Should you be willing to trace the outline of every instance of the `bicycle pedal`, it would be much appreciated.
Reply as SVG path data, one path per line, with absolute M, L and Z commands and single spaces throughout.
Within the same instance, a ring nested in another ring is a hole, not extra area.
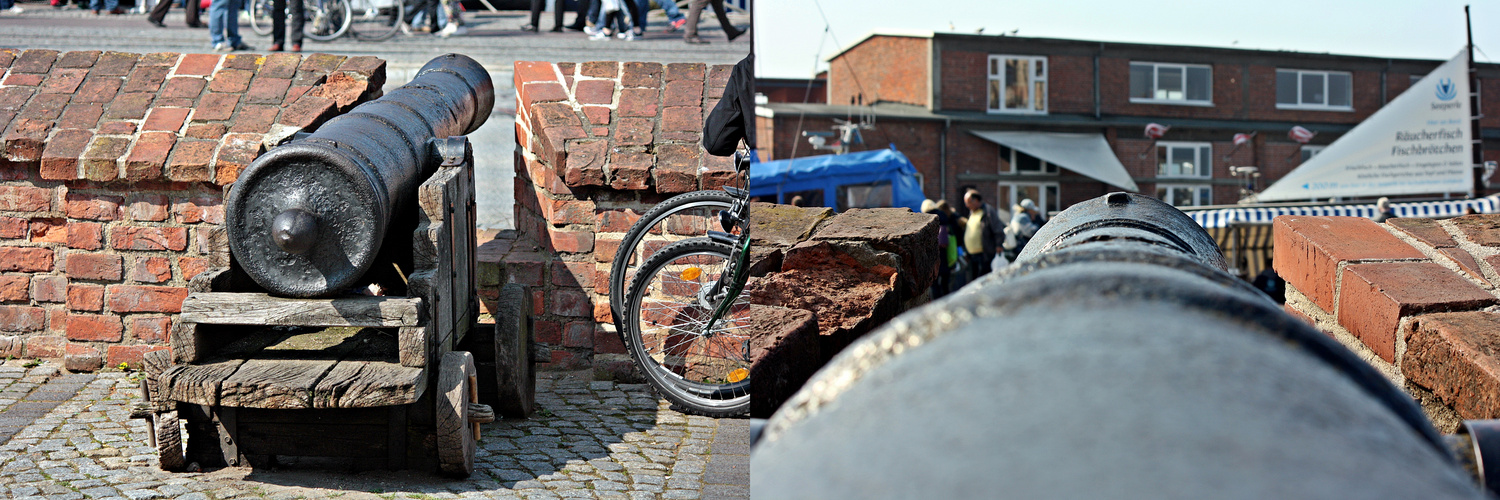
M 731 195 L 731 196 L 744 198 L 748 196 L 748 191 L 744 189 L 730 186 L 722 186 L 722 189 Z

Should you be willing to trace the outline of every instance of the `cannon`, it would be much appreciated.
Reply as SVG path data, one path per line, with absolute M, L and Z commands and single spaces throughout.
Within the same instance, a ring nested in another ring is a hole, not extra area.
M 481 424 L 500 416 L 527 417 L 533 408 L 535 383 L 529 319 L 529 293 L 515 283 L 502 288 L 493 326 L 480 327 L 475 289 L 475 225 L 473 149 L 463 136 L 483 123 L 493 104 L 492 83 L 481 65 L 464 56 L 450 54 L 430 61 L 411 82 L 261 156 L 231 185 L 227 210 L 229 264 L 194 276 L 171 335 L 171 351 L 154 351 L 143 358 L 142 400 L 131 416 L 149 419 L 148 435 L 164 469 L 304 463 L 362 469 L 433 469 L 454 477 L 471 473 Z M 351 286 L 367 284 L 383 273 L 400 277 L 385 295 L 349 294 Z M 186 443 L 178 424 L 186 421 Z
M 436 139 L 465 135 L 479 128 L 490 115 L 494 99 L 493 83 L 482 65 L 467 57 L 451 53 L 428 62 L 411 82 L 328 122 L 306 137 L 276 148 L 258 158 L 242 172 L 226 200 L 226 224 L 231 252 L 251 279 L 271 293 L 293 297 L 325 297 L 342 293 L 363 278 L 380 256 L 384 239 L 394 220 L 413 205 L 417 184 L 431 176 L 442 157 L 436 153 Z
M 766 423 L 751 455 L 753 491 L 769 498 L 1404 498 L 1484 498 L 1484 494 L 1411 398 L 1337 342 L 1286 313 L 1261 293 L 1228 273 L 1214 241 L 1185 214 L 1150 197 L 1115 192 L 1068 208 L 1042 228 L 1013 265 L 980 279 L 955 294 L 904 314 L 842 352 Z

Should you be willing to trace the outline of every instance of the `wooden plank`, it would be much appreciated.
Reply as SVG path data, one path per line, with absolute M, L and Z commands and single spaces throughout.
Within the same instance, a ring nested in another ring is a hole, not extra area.
M 163 373 L 159 379 L 159 385 L 162 389 L 163 396 L 167 399 L 214 407 L 219 404 L 220 384 L 236 372 L 244 360 L 240 359 L 231 359 L 212 363 L 192 365 L 184 364 L 177 365 Z
M 320 378 L 338 362 L 331 360 L 249 359 L 220 384 L 220 404 L 225 406 L 262 408 L 293 409 L 312 408 L 312 391 Z
M 312 390 L 311 402 L 313 408 L 360 408 L 411 404 L 416 402 L 425 390 L 427 379 L 427 369 L 406 367 L 390 363 L 361 361 L 341 361 L 319 380 Z
M 451 305 L 454 311 L 455 331 L 455 346 L 468 333 L 472 315 L 477 311 L 472 307 L 476 293 L 474 282 L 474 255 L 475 251 L 473 218 L 471 212 L 474 194 L 470 167 L 467 163 L 455 168 L 460 171 L 453 185 L 453 195 L 450 199 L 453 209 L 448 224 L 451 228 L 452 242 L 451 265 L 453 270 L 452 297 Z
M 441 167 L 419 187 L 417 199 L 418 213 L 418 226 L 414 234 L 414 271 L 435 269 L 437 261 L 448 256 L 439 252 L 439 240 L 435 231 L 438 226 L 442 225 L 446 217 L 445 188 L 459 173 L 457 169 Z
M 200 273 L 189 280 L 189 287 L 190 292 L 217 292 L 228 291 L 228 283 L 232 274 L 230 267 L 217 267 Z
M 408 367 L 424 367 L 428 365 L 429 347 L 432 337 L 430 329 L 423 327 L 402 327 L 398 333 L 398 358 L 401 365 Z
M 275 297 L 264 294 L 209 292 L 190 294 L 182 306 L 181 321 L 206 324 L 393 327 L 418 325 L 421 299 L 413 297 L 344 297 L 332 299 L 294 299 Z

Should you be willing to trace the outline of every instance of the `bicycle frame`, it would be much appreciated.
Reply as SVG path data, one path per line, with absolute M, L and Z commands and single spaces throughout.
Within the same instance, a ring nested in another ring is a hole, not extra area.
M 732 208 L 735 226 L 739 231 L 737 235 L 714 231 L 708 233 L 709 237 L 719 242 L 728 244 L 733 248 L 730 258 L 730 266 L 710 288 L 706 296 L 713 299 L 714 306 L 713 311 L 705 325 L 703 336 L 712 336 L 715 328 L 748 283 L 748 273 L 742 272 L 748 269 L 751 240 L 750 235 L 748 189 L 739 192 Z M 748 158 L 737 152 L 736 164 L 746 165 L 741 171 L 748 170 Z M 730 278 L 726 284 L 725 275 Z

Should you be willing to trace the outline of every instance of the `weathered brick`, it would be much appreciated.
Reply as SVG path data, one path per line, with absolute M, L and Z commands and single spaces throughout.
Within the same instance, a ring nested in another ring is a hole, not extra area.
M 623 66 L 620 80 L 623 87 L 639 87 L 660 88 L 663 67 L 660 63 L 638 62 L 625 62 Z
M 103 285 L 77 283 L 69 284 L 67 295 L 67 306 L 69 310 L 76 311 L 99 312 L 103 310 L 105 289 Z
M 119 250 L 162 250 L 183 251 L 187 246 L 187 229 L 178 227 L 132 227 L 127 226 L 115 228 L 111 231 L 112 235 L 111 242 L 113 248 Z
M 383 79 L 386 67 L 386 60 L 372 56 L 355 56 L 347 59 L 340 64 L 335 71 L 356 73 L 372 79 L 378 77 Z
M 641 213 L 631 209 L 612 209 L 610 210 L 600 210 L 596 212 L 596 231 L 603 233 L 624 233 L 641 218 Z
M 164 257 L 137 257 L 134 261 L 129 276 L 130 280 L 149 283 L 161 283 L 170 280 L 172 276 L 170 260 Z
M 46 272 L 53 270 L 54 254 L 51 249 L 30 247 L 0 247 L 0 271 L 35 272 Z
M 254 76 L 254 72 L 246 70 L 225 68 L 218 71 L 207 85 L 210 92 L 241 93 L 245 92 L 249 87 L 250 79 Z
M 277 123 L 304 128 L 320 123 L 330 117 L 335 110 L 336 102 L 332 99 L 310 95 L 302 95 L 296 102 L 284 109 Z
M 43 179 L 54 180 L 71 180 L 79 178 L 79 159 L 82 155 L 86 147 L 93 138 L 93 134 L 85 130 L 62 130 L 52 136 L 42 154 L 39 174 Z
M 23 239 L 27 237 L 28 227 L 28 220 L 21 218 L 0 216 L 0 238 L 13 239 Z
M 280 110 L 279 106 L 265 105 L 244 105 L 236 115 L 232 126 L 228 131 L 234 133 L 246 133 L 263 134 L 268 133 Z
M 605 163 L 608 146 L 606 142 L 601 140 L 582 140 L 568 143 L 566 165 L 564 171 L 564 179 L 569 186 L 579 186 L 590 185 L 601 186 L 606 184 L 603 168 Z
M 560 322 L 547 320 L 536 320 L 534 326 L 534 330 L 533 334 L 536 342 L 553 345 L 560 345 L 562 340 L 562 326 Z
M 118 342 L 122 339 L 123 326 L 119 317 L 114 315 L 74 314 L 69 317 L 67 329 L 67 336 L 70 340 L 85 341 Z
M 703 90 L 701 80 L 681 80 L 679 81 L 671 81 L 666 84 L 663 96 L 663 105 L 668 106 L 690 106 L 701 107 L 703 103 Z
M 550 293 L 548 309 L 552 313 L 560 316 L 581 317 L 592 317 L 593 306 L 585 292 L 579 289 L 555 289 Z
M 590 231 L 563 231 L 548 229 L 548 247 L 556 251 L 567 253 L 587 253 L 593 251 L 594 233 Z
M 518 93 L 519 101 L 528 107 L 537 103 L 567 101 L 568 97 L 567 92 L 561 84 L 556 82 L 549 81 L 547 82 L 539 82 L 523 83 L 522 91 Z
M 84 80 L 87 74 L 87 70 L 81 69 L 58 69 L 49 74 L 40 87 L 39 93 L 48 93 L 72 94 L 78 91 Z
M 260 66 L 260 59 L 263 57 L 255 54 L 228 54 L 223 57 L 223 62 L 222 67 L 243 70 L 251 70 L 252 72 Z
M 553 262 L 551 270 L 551 283 L 557 286 L 590 288 L 594 286 L 595 263 L 591 262 Z
M 9 68 L 19 56 L 21 52 L 21 49 L 9 48 L 0 49 L 0 69 Z
M 666 144 L 658 147 L 656 158 L 657 164 L 653 172 L 657 193 L 679 193 L 697 190 L 697 170 L 700 148 L 696 145 Z
M 225 124 L 217 123 L 212 123 L 208 124 L 190 124 L 183 135 L 188 138 L 218 140 L 227 132 L 227 128 Z
M 64 243 L 66 240 L 66 220 L 59 218 L 40 218 L 32 220 L 29 229 L 30 241 L 34 243 Z
M 160 97 L 167 98 L 195 99 L 200 95 L 207 84 L 207 81 L 200 78 L 190 77 L 174 77 L 166 80 L 160 92 Z
M 13 332 L 27 332 L 41 330 L 45 324 L 45 312 L 42 308 L 16 305 L 0 306 L 0 331 Z
M 318 53 L 307 56 L 299 67 L 299 71 L 306 71 L 318 73 L 328 73 L 338 68 L 345 60 L 347 56 L 343 56 L 321 53 Z
M 662 131 L 694 131 L 701 130 L 703 126 L 702 113 L 702 108 L 695 106 L 674 106 L 664 108 L 662 115 Z
M 1336 302 L 1335 289 L 1337 267 L 1340 262 L 1368 259 L 1424 259 L 1425 255 L 1401 241 L 1368 219 L 1356 217 L 1281 216 L 1274 219 L 1274 268 L 1280 276 L 1324 310 L 1333 311 Z
M 91 68 L 98 59 L 100 55 L 100 51 L 71 51 L 62 54 L 55 62 L 54 67 L 61 68 Z
M 124 80 L 117 77 L 97 77 L 86 80 L 78 89 L 72 100 L 75 103 L 110 103 L 119 92 Z
M 90 76 L 125 76 L 131 74 L 131 70 L 135 67 L 140 56 L 138 54 L 106 51 L 94 63 L 87 65 L 90 69 Z
M 615 82 L 611 80 L 583 80 L 576 83 L 575 100 L 582 104 L 601 104 L 605 105 L 612 104 L 615 90 Z
M 175 67 L 182 58 L 181 53 L 165 52 L 150 53 L 140 56 L 138 66 L 158 66 Z
M 39 161 L 53 123 L 49 121 L 26 119 L 17 119 L 6 133 L 3 139 L 5 148 L 4 155 L 8 160 L 19 162 Z
M 613 140 L 615 146 L 647 145 L 653 142 L 654 120 L 643 118 L 622 118 L 617 125 Z
M 727 86 L 734 65 L 714 65 L 709 67 L 707 81 L 709 87 L 723 87 Z
M 115 101 L 109 104 L 104 116 L 108 119 L 143 119 L 154 97 L 152 93 L 122 93 L 117 95 Z
M 693 80 L 699 82 L 703 82 L 706 69 L 706 65 L 702 63 L 670 63 L 666 65 L 665 74 L 665 79 L 669 82 L 680 80 Z
M 94 222 L 69 221 L 66 226 L 66 242 L 69 248 L 88 250 L 97 250 L 103 247 L 103 224 Z
M 130 330 L 132 337 L 143 341 L 155 343 L 163 343 L 168 341 L 171 328 L 171 318 L 154 316 L 135 316 L 130 319 Z
M 1471 254 L 1460 248 L 1439 248 L 1438 251 L 1457 265 L 1459 269 L 1480 282 L 1484 282 L 1487 280 L 1483 275 L 1477 262 Z
M 65 94 L 37 94 L 16 117 L 20 118 L 45 121 L 58 120 L 73 96 Z
M 610 115 L 611 111 L 609 108 L 601 106 L 583 106 L 582 109 L 589 124 L 596 125 L 608 125 L 610 122 Z
M 120 161 L 126 154 L 131 144 L 130 139 L 125 137 L 103 136 L 96 136 L 80 159 L 80 165 L 82 177 L 94 181 L 110 181 L 118 178 Z
M 103 355 L 98 348 L 84 344 L 70 343 L 66 347 L 63 368 L 74 373 L 93 372 L 102 368 L 104 361 Z
M 129 197 L 128 201 L 130 208 L 131 219 L 137 221 L 159 222 L 166 220 L 169 213 L 169 200 L 166 195 L 158 194 L 134 194 Z
M 557 71 L 553 64 L 545 62 L 529 61 L 518 61 L 514 63 L 514 77 L 516 84 L 516 89 L 528 82 L 541 82 L 550 81 L 554 82 L 558 81 Z
M 292 80 L 285 78 L 275 78 L 257 77 L 250 85 L 244 97 L 245 103 L 258 104 L 269 104 L 280 105 Z
M 176 75 L 188 75 L 207 76 L 217 67 L 221 59 L 221 55 L 205 54 L 186 54 L 178 64 L 174 73 Z
M 10 86 L 38 86 L 44 79 L 44 75 L 32 74 L 12 74 L 3 79 L 3 85 Z
M 122 260 L 120 256 L 111 254 L 76 252 L 69 252 L 66 257 L 66 272 L 70 278 L 115 281 L 119 280 L 123 274 Z
M 618 108 L 619 116 L 624 117 L 654 117 L 658 114 L 660 95 L 660 91 L 654 88 L 640 89 L 627 89 L 622 89 Z
M 1500 215 L 1482 214 L 1460 216 L 1451 220 L 1455 228 L 1464 235 L 1467 240 L 1485 247 L 1500 247 Z
M 301 63 L 301 56 L 297 54 L 285 53 L 280 53 L 267 56 L 260 69 L 257 74 L 263 78 L 276 78 L 289 79 L 295 76 L 297 68 Z
M 31 278 L 31 298 L 38 302 L 44 302 L 61 303 L 66 301 L 66 296 L 68 283 L 66 276 L 40 275 L 33 275 Z
M 595 203 L 587 200 L 551 200 L 551 214 L 548 219 L 554 225 L 577 224 L 592 224 L 594 220 Z
M 219 185 L 227 185 L 234 182 L 242 171 L 257 157 L 266 150 L 260 134 L 229 134 L 223 138 L 215 166 L 215 177 L 214 182 Z
M 120 206 L 123 202 L 123 197 L 93 194 L 70 191 L 65 196 L 65 210 L 68 217 L 75 219 L 102 220 L 118 220 L 120 213 Z
M 613 317 L 611 309 L 606 300 L 601 300 L 593 303 L 593 312 L 592 317 L 595 322 L 601 324 L 613 324 Z
M 611 153 L 608 166 L 609 170 L 610 186 L 615 189 L 631 191 L 646 190 L 649 186 L 654 157 L 649 153 L 625 151 L 616 151 Z
M 619 63 L 612 61 L 595 61 L 583 63 L 579 69 L 580 76 L 599 78 L 615 78 L 619 76 Z
M 157 66 L 144 66 L 135 69 L 126 80 L 121 88 L 121 92 L 158 92 L 166 80 L 169 68 Z
M 31 279 L 31 275 L 27 274 L 4 274 L 0 276 L 0 301 L 9 302 L 29 302 L 30 298 L 29 287 Z
M 105 364 L 112 367 L 118 366 L 124 364 L 132 370 L 138 370 L 143 368 L 142 359 L 145 354 L 149 352 L 169 349 L 165 346 L 135 345 L 112 345 L 107 348 Z
M 209 93 L 202 98 L 192 114 L 192 122 L 223 121 L 231 118 L 240 98 L 240 94 Z
M 188 294 L 188 289 L 179 287 L 145 286 L 125 285 L 112 285 L 107 288 L 109 309 L 114 312 L 149 312 L 176 313 L 181 311 L 181 304 Z
M 110 121 L 99 126 L 98 131 L 99 135 L 133 135 L 136 131 L 136 124 L 130 122 L 118 121 Z
M 66 107 L 55 126 L 60 129 L 94 129 L 103 113 L 103 105 L 95 103 L 87 104 L 74 104 Z
M 186 108 L 163 108 L 159 107 L 151 110 L 148 115 L 141 129 L 144 131 L 163 131 L 176 132 L 182 129 L 182 126 L 191 110 Z
M 562 345 L 566 347 L 589 348 L 593 347 L 594 326 L 591 322 L 579 321 L 574 321 L 568 323 L 564 329 L 562 340 Z
M 37 212 L 49 211 L 51 207 L 52 193 L 51 189 L 25 186 L 0 186 L 0 211 Z
M 212 180 L 212 166 L 214 159 L 214 153 L 219 143 L 215 141 L 180 140 L 176 142 L 167 166 L 166 175 L 168 179 L 179 182 L 200 182 Z
M 512 253 L 506 260 L 511 282 L 518 283 L 530 287 L 541 287 L 544 283 L 543 278 L 546 259 L 541 254 L 532 252 Z
M 618 333 L 610 331 L 602 327 L 597 327 L 593 329 L 594 334 L 593 349 L 596 354 L 625 354 L 626 350 L 623 341 Z
M 182 257 L 178 259 L 178 265 L 180 278 L 184 280 L 189 280 L 208 269 L 209 263 L 206 259 L 187 257 Z
M 1339 322 L 1386 361 L 1394 361 L 1397 330 L 1402 317 L 1423 313 L 1477 309 L 1497 303 L 1496 298 L 1438 264 L 1419 262 L 1398 262 L 1391 263 L 1348 264 L 1343 273 L 1337 313 Z
M 172 132 L 150 132 L 141 134 L 125 162 L 126 179 L 131 181 L 154 180 L 162 177 L 169 155 L 176 143 L 176 134 Z
M 224 210 L 222 200 L 218 198 L 198 196 L 180 201 L 173 206 L 178 214 L 177 221 L 187 224 L 205 222 L 215 224 L 224 224 Z
M 54 50 L 34 49 L 23 52 L 11 66 L 11 73 L 46 73 L 51 70 L 59 52 Z
M 361 97 L 367 93 L 371 87 L 371 82 L 363 77 L 347 73 L 335 73 L 330 75 L 325 83 L 316 87 L 308 92 L 309 95 L 332 99 L 335 103 L 335 109 L 341 113 L 346 111 L 359 101 Z

